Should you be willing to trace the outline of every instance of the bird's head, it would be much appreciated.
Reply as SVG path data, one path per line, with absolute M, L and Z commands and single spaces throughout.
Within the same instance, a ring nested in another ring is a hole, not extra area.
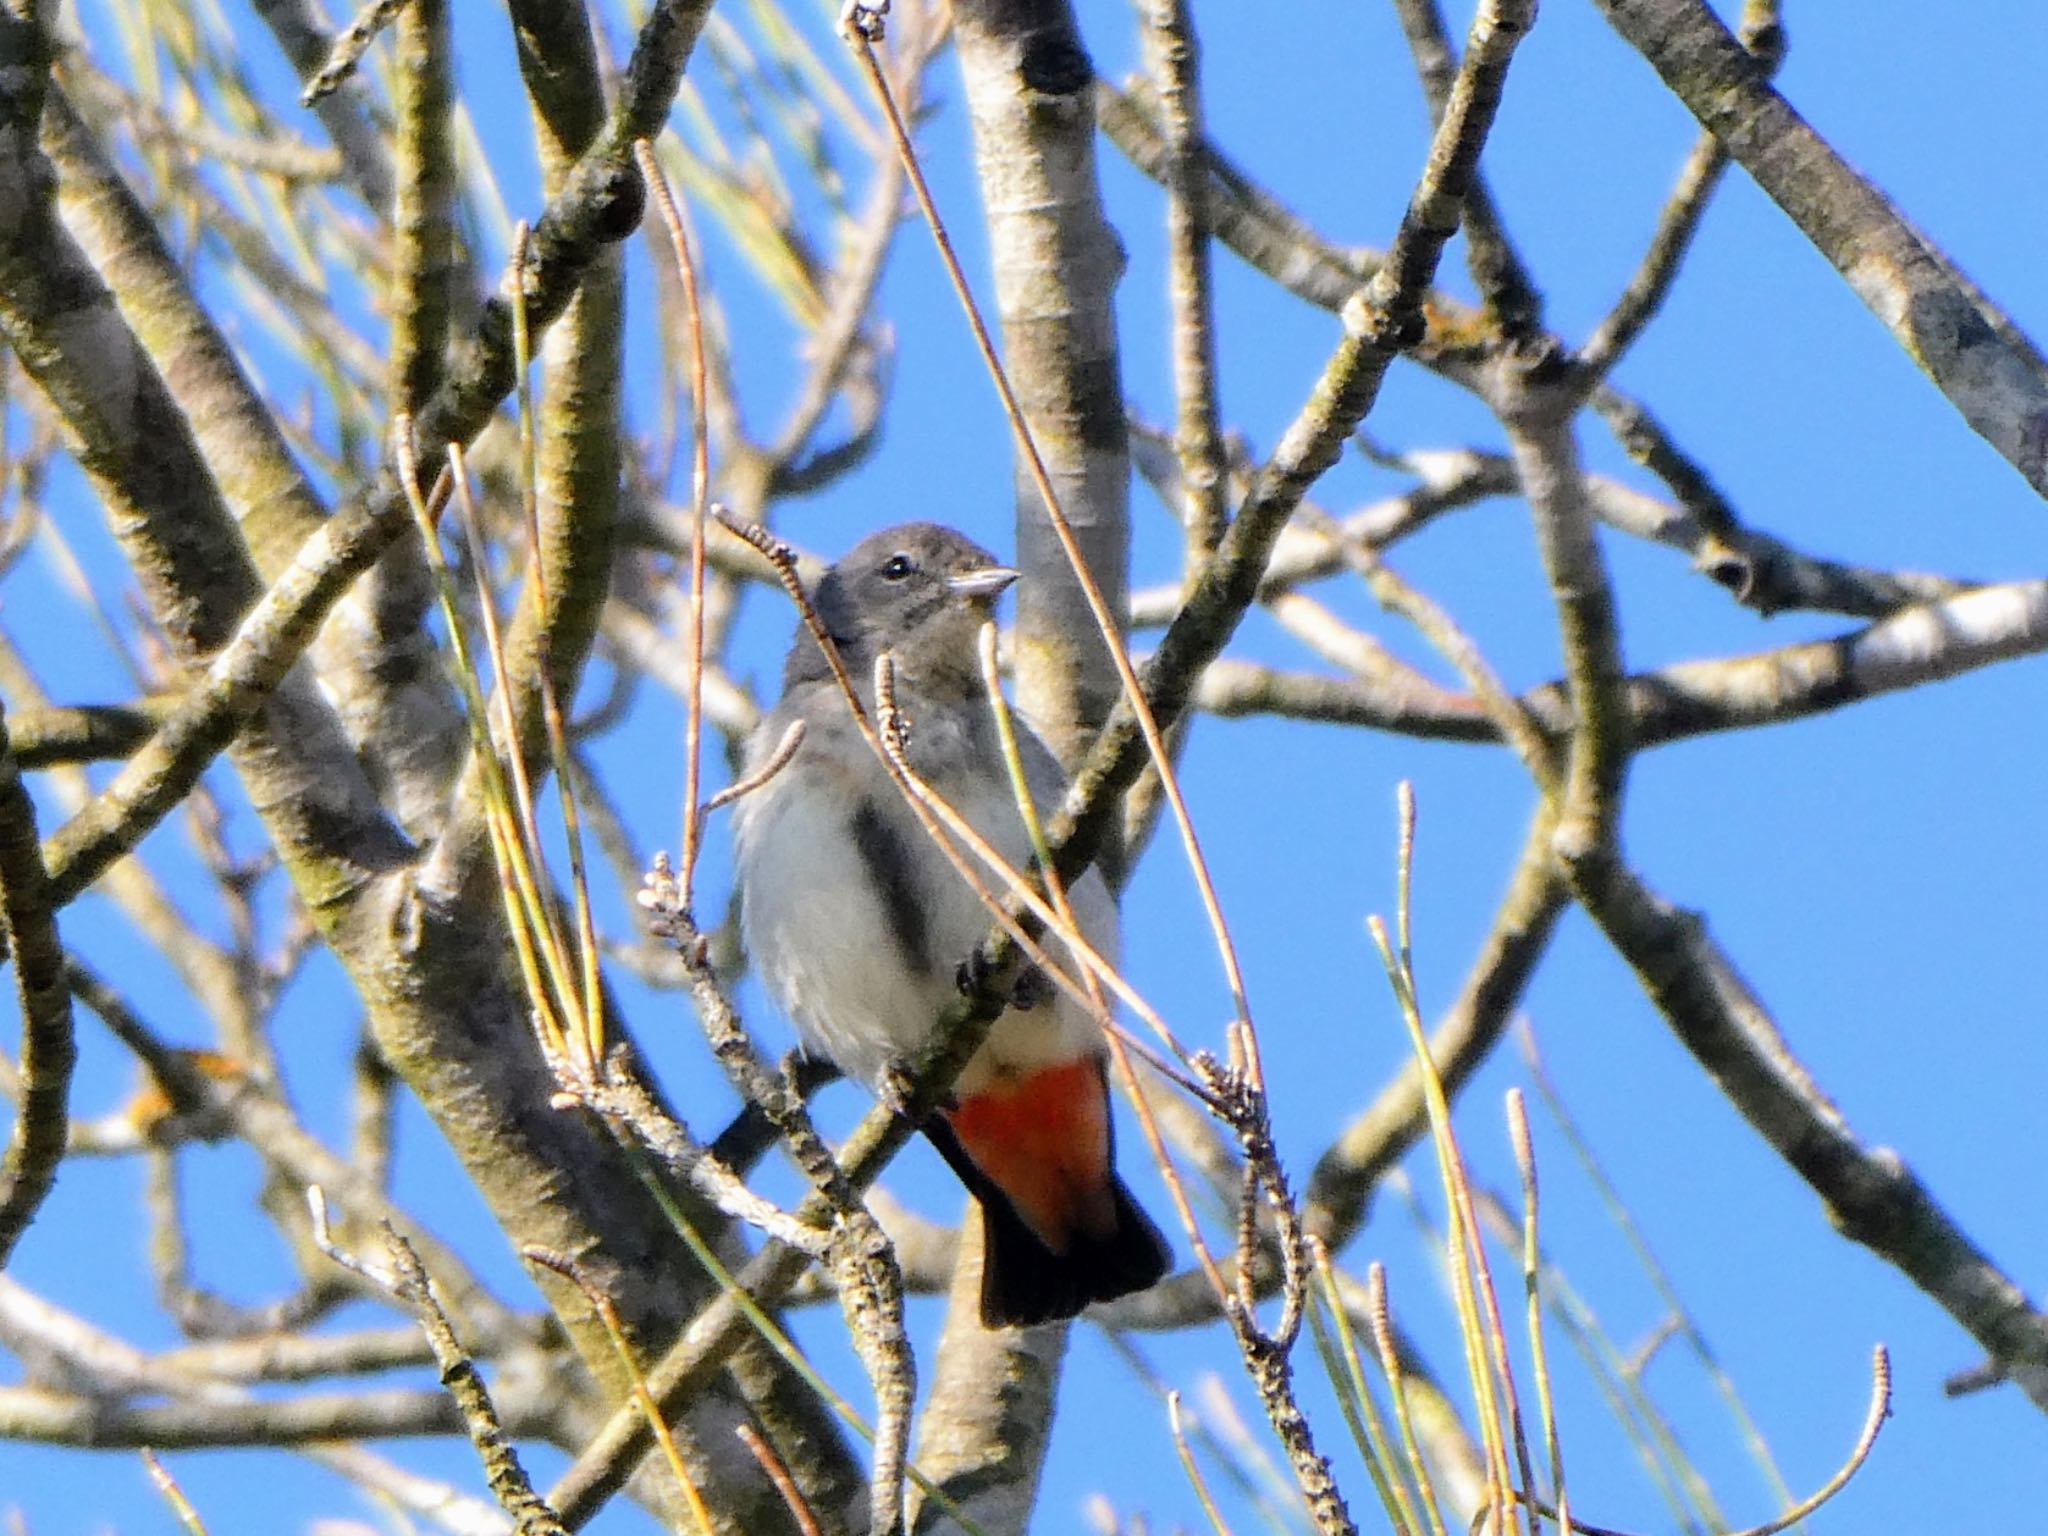
M 877 656 L 888 650 L 906 679 L 977 676 L 976 637 L 1000 595 L 1018 575 L 964 535 L 938 524 L 910 523 L 879 531 L 863 539 L 829 569 L 812 596 L 818 615 L 857 681 L 866 683 Z M 823 663 L 803 634 L 791 659 L 792 682 Z

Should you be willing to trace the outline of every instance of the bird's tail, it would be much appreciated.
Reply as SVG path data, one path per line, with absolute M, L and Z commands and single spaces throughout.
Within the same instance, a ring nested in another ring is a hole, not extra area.
M 1099 1059 L 1083 1058 L 984 1089 L 932 1117 L 923 1129 L 983 1207 L 984 1261 L 981 1313 L 987 1327 L 1022 1326 L 1072 1317 L 1092 1302 L 1110 1300 L 1150 1286 L 1165 1274 L 1171 1255 L 1160 1233 L 1116 1175 L 1106 1079 Z
M 1111 1177 L 1115 1224 L 1103 1235 L 1076 1230 L 1065 1252 L 1056 1254 L 1039 1239 L 1001 1192 L 976 1190 L 984 1215 L 984 1259 L 980 1303 L 982 1321 L 986 1327 L 1026 1326 L 1073 1317 L 1094 1302 L 1111 1300 L 1153 1286 L 1167 1271 L 1171 1256 L 1162 1235 L 1119 1178 Z

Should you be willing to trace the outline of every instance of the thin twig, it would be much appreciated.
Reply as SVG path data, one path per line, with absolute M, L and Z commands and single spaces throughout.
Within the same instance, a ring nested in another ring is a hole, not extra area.
M 1694 143 L 1636 271 L 1615 303 L 1578 351 L 1577 360 L 1589 382 L 1603 379 L 1663 305 L 1730 158 L 1726 145 L 1709 130 Z M 1779 22 L 1777 0 L 1746 0 L 1738 33 L 1746 49 L 1761 62 L 1767 76 L 1774 75 L 1783 63 L 1786 36 Z
M 490 734 L 492 711 L 481 694 L 481 675 L 460 620 L 452 576 L 440 548 L 436 505 L 420 489 L 411 418 L 402 413 L 394 419 L 391 453 L 438 589 L 470 737 L 472 765 L 481 777 L 483 810 L 500 876 L 498 887 L 508 930 L 512 934 L 532 1021 L 544 1049 L 566 1055 L 571 1037 L 563 1018 L 573 1012 L 574 998 L 561 995 L 558 983 L 571 973 L 535 867 L 541 840 L 533 823 L 533 796 L 517 739 L 502 637 L 469 491 L 465 454 L 458 444 L 448 446 L 448 465 L 437 478 L 436 490 L 453 488 L 478 585 L 478 610 L 505 720 L 506 749 L 502 757 Z
M 1395 1536 L 1419 1536 L 1420 1524 L 1405 1476 L 1395 1461 L 1383 1419 L 1368 1383 L 1352 1315 L 1327 1247 L 1313 1235 L 1307 1240 L 1325 1307 L 1310 1312 L 1319 1346 L 1323 1346 L 1327 1371 L 1338 1390 L 1340 1409 L 1345 1413 L 1382 1505 L 1390 1517 Z M 1321 1317 L 1326 1310 L 1337 1338 L 1329 1341 Z M 1340 1356 L 1341 1373 L 1331 1357 Z
M 836 1280 L 850 1336 L 869 1374 L 878 1401 L 870 1519 L 875 1536 L 900 1530 L 904 1516 L 904 1473 L 915 1392 L 915 1369 L 904 1332 L 902 1275 L 889 1240 L 814 1127 L 803 1100 L 789 1080 L 769 1070 L 759 1058 L 708 963 L 707 949 L 684 905 L 684 892 L 659 860 L 639 896 L 657 932 L 672 942 L 689 976 L 700 1020 L 714 1053 L 744 1099 L 762 1111 L 797 1164 L 833 1209 L 831 1227 L 810 1228 L 812 1251 L 827 1262 Z
M 522 1251 L 524 1257 L 574 1283 L 599 1316 L 632 1384 L 635 1407 L 642 1413 L 687 1504 L 701 1536 L 712 1536 L 714 1522 L 679 1450 L 666 1419 L 648 1389 L 647 1382 L 618 1313 L 606 1291 L 574 1258 L 529 1244 Z
M 390 1269 L 380 1269 L 337 1246 L 329 1230 L 326 1199 L 318 1185 L 307 1189 L 307 1204 L 312 1217 L 314 1242 L 330 1259 L 366 1280 L 412 1311 L 434 1354 L 443 1385 L 454 1400 L 485 1469 L 487 1484 L 522 1536 L 567 1536 L 554 1511 L 536 1494 L 502 1425 L 488 1390 L 470 1355 L 461 1345 L 414 1248 L 388 1221 L 382 1225 Z
M 1542 1322 L 1541 1253 L 1539 1222 L 1539 1180 L 1525 1103 L 1519 1087 L 1508 1091 L 1507 1106 L 1511 1142 L 1522 1185 L 1523 1209 L 1521 1256 L 1525 1293 L 1525 1317 L 1554 1494 L 1560 1526 L 1570 1527 L 1569 1500 Z M 1531 1486 L 1532 1480 L 1524 1469 L 1524 1487 Z
M 1788 1505 L 1794 1498 L 1764 1433 L 1671 1277 L 1650 1245 L 1645 1232 L 1579 1126 L 1558 1085 L 1552 1081 L 1533 1032 L 1524 1019 L 1518 1038 L 1525 1070 L 1554 1122 L 1680 1333 L 1724 1401 L 1732 1419 L 1774 1492 Z
M 1507 1531 L 1509 1472 L 1502 1424 L 1503 1410 L 1520 1448 L 1520 1417 L 1511 1376 L 1505 1368 L 1504 1341 L 1460 1148 L 1441 1082 L 1428 1070 L 1428 1052 L 1414 990 L 1412 959 L 1407 942 L 1390 939 L 1383 920 L 1376 914 L 1368 918 L 1368 927 L 1380 953 L 1418 1064 L 1447 1212 L 1447 1254 L 1453 1295 L 1486 1458 L 1486 1490 L 1493 1529 Z M 1401 870 L 1412 869 L 1413 801 L 1404 782 L 1402 790 Z M 1408 877 L 1403 874 L 1401 907 L 1405 912 Z M 1490 1363 L 1485 1350 L 1490 1340 L 1496 1350 Z M 1396 931 L 1406 932 L 1405 920 Z
M 774 1485 L 796 1523 L 801 1536 L 824 1536 L 817 1517 L 772 1445 L 750 1424 L 742 1422 L 733 1431 Z
M 687 911 L 691 906 L 701 827 L 700 799 L 705 637 L 706 527 L 709 502 L 709 435 L 706 417 L 707 376 L 703 324 L 695 263 L 684 222 L 649 140 L 635 144 L 635 158 L 653 193 L 655 208 L 667 231 L 684 297 L 690 367 L 692 470 L 688 651 L 685 746 L 684 837 L 680 872 L 682 904 Z
M 1891 1413 L 1892 1375 L 1889 1353 L 1882 1344 L 1874 1348 L 1871 1398 L 1863 1427 L 1847 1459 L 1816 1492 L 1770 1520 L 1729 1533 L 1729 1536 L 1776 1536 L 1805 1520 L 1837 1496 L 1861 1469 L 1874 1448 L 1878 1434 Z M 1627 1536 L 1627 1533 L 1577 1520 L 1565 1520 L 1564 1512 L 1522 1494 L 1523 1502 L 1582 1536 Z
M 523 221 L 515 230 L 512 252 L 512 307 L 519 450 L 520 505 L 527 539 L 528 567 L 536 621 L 531 629 L 535 671 L 550 761 L 564 765 L 572 759 L 558 694 L 552 617 L 557 611 L 550 597 L 548 566 L 540 519 L 537 449 L 531 388 L 532 336 L 527 309 L 525 271 L 531 235 Z M 574 1037 L 585 1060 L 594 1064 L 606 1059 L 606 1021 L 594 916 L 588 885 L 581 820 L 568 774 L 554 774 L 568 860 L 576 930 L 575 957 L 581 984 L 573 1013 Z M 494 660 L 506 720 L 507 748 L 517 772 L 525 757 L 514 714 L 513 691 L 502 652 Z M 534 821 L 531 789 L 521 781 L 516 805 L 528 839 L 526 857 L 537 883 L 544 868 L 542 845 Z M 568 997 L 565 969 L 558 973 L 557 983 Z
M 623 1046 L 615 1048 L 602 1074 L 586 1078 L 574 1058 L 559 1058 L 553 1064 L 562 1088 L 557 1100 L 565 1105 L 577 1104 L 608 1120 L 657 1157 L 673 1175 L 717 1210 L 821 1259 L 828 1249 L 827 1233 L 803 1223 L 751 1189 L 711 1151 L 695 1142 L 684 1127 L 672 1119 L 638 1076 L 631 1053 Z
M 380 34 L 405 7 L 407 0 L 370 0 L 356 17 L 335 39 L 327 61 L 303 89 L 301 102 L 311 108 L 333 92 L 353 75 L 362 57 Z
M 1230 1536 L 1229 1528 L 1225 1522 L 1189 1445 L 1184 1425 L 1179 1391 L 1169 1391 L 1166 1396 L 1170 1431 L 1184 1470 L 1195 1492 L 1198 1501 L 1217 1536 Z
M 1384 1264 L 1375 1259 L 1367 1270 L 1368 1318 L 1378 1363 L 1386 1378 L 1413 1485 L 1418 1493 L 1433 1536 L 1448 1536 L 1434 1484 L 1420 1446 L 1407 1393 L 1404 1368 L 1391 1317 Z
M 1585 370 L 1589 386 L 1607 375 L 1662 307 L 1702 220 L 1711 197 L 1730 161 L 1727 149 L 1713 133 L 1703 133 L 1691 149 L 1638 268 L 1615 303 L 1579 349 L 1577 360 Z
M 154 1485 L 173 1511 L 182 1527 L 192 1536 L 207 1536 L 206 1528 L 196 1509 L 153 1450 L 145 1446 L 139 1453 Z
M 1518 252 L 1513 247 L 1484 175 L 1476 171 L 1465 200 L 1463 224 L 1468 244 L 1468 269 L 1503 340 L 1517 345 L 1541 330 L 1542 298 Z M 1437 0 L 1395 0 L 1428 105 L 1433 127 L 1441 122 L 1455 84 L 1456 64 Z

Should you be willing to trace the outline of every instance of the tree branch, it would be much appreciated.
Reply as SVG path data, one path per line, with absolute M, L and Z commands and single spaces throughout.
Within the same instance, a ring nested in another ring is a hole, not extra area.
M 1216 553 L 1196 573 L 1181 611 L 1170 625 L 1143 676 L 1155 716 L 1168 723 L 1184 710 L 1203 668 L 1220 652 L 1256 595 L 1276 538 L 1311 484 L 1334 463 L 1348 437 L 1370 409 L 1392 360 L 1422 337 L 1424 300 L 1475 170 L 1481 145 L 1493 122 L 1513 49 L 1527 25 L 1528 7 L 1505 4 L 1482 11 L 1447 110 L 1432 143 L 1428 160 L 1384 264 L 1343 303 L 1346 335 L 1271 458 L 1255 477 L 1250 493 Z M 1132 710 L 1120 703 L 1093 745 L 1062 813 L 1047 830 L 1063 875 L 1086 864 L 1115 814 L 1115 798 L 1135 780 L 1145 763 L 1145 748 Z
M 53 1184 L 66 1147 L 69 1089 L 76 1058 L 70 995 L 64 980 L 64 953 L 38 843 L 35 812 L 7 739 L 5 716 L 0 713 L 0 915 L 8 954 L 14 962 L 16 991 L 23 1020 L 18 1060 L 14 1123 L 0 1168 L 0 1269 L 6 1262 Z
M 1956 409 L 2038 492 L 2048 496 L 2048 365 L 2026 335 L 1909 222 L 1879 189 L 1852 169 L 1770 84 L 1767 64 L 1750 54 L 1702 0 L 1595 0 L 1601 12 L 1813 243 Z
M 1894 1150 L 1864 1144 L 1791 1052 L 1770 1015 L 1711 936 L 1701 915 L 1673 906 L 1617 858 L 1601 855 L 1574 872 L 1573 893 L 1635 972 L 1645 992 L 1689 1051 L 1771 1147 L 1822 1197 L 1834 1226 L 1884 1259 L 1943 1307 L 2041 1408 L 2048 1411 L 2048 1317 L 1973 1243 Z
M 138 1405 L 29 1387 L 0 1388 L 0 1438 L 97 1449 L 150 1447 L 161 1451 L 213 1447 L 297 1445 L 347 1439 L 440 1436 L 463 1433 L 462 1417 L 452 1400 L 441 1392 L 389 1389 L 353 1394 L 321 1394 L 247 1401 L 183 1401 L 165 1404 Z M 527 1392 L 499 1405 L 508 1433 L 522 1436 L 548 1433 L 554 1406 Z
M 2048 647 L 2048 584 L 2017 582 L 1967 589 L 1947 601 L 1909 605 L 1877 623 L 1841 636 L 1737 656 L 1680 662 L 1625 679 L 1630 738 L 1637 751 L 1706 734 L 1793 722 L 1885 694 L 1920 687 L 2003 661 L 2038 654 Z M 1347 725 L 1362 725 L 1427 739 L 1493 743 L 1503 738 L 1476 698 L 1444 690 L 1422 693 L 1373 680 L 1288 672 L 1225 657 L 1209 665 L 1195 694 L 1195 706 L 1226 716 L 1268 714 Z M 1548 682 L 1520 696 L 1518 703 L 1548 737 L 1562 740 L 1571 730 L 1572 713 L 1565 683 Z
M 69 900 L 173 807 L 286 674 L 343 592 L 410 523 L 410 513 L 394 468 L 388 467 L 308 539 L 244 619 L 239 633 L 151 743 L 87 810 L 60 832 L 45 852 L 59 901 Z M 620 102 L 598 143 L 579 163 L 534 227 L 525 273 L 529 322 L 538 334 L 559 317 L 592 263 L 636 224 L 644 199 L 630 145 L 658 128 L 679 83 L 682 68 L 704 19 L 709 0 L 662 0 L 644 25 L 625 75 Z M 438 465 L 449 442 L 466 442 L 480 431 L 514 384 L 510 306 L 501 295 L 487 305 L 476 332 L 455 351 L 443 383 L 414 424 L 419 461 Z M 307 894 L 316 913 L 345 898 L 344 888 Z M 402 849 L 371 846 L 365 863 L 402 856 Z
M 1124 265 L 1120 244 L 1104 218 L 1095 170 L 1092 69 L 1067 0 L 1030 0 L 1017 4 L 967 0 L 955 6 L 955 31 L 989 236 L 1007 372 L 1062 509 L 1111 611 L 1122 613 L 1128 572 L 1128 465 L 1113 296 Z M 1104 719 L 1117 692 L 1117 673 L 1021 454 L 1017 471 L 1018 681 L 1023 706 L 1062 762 L 1072 767 L 1089 732 Z

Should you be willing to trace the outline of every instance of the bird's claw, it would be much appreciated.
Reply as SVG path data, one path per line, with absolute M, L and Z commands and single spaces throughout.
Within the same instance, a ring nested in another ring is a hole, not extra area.
M 920 1083 L 912 1061 L 900 1059 L 889 1062 L 884 1068 L 876 1088 L 878 1097 L 892 1112 L 914 1124 L 921 1122 L 925 1116 L 916 1108 L 920 1090 Z M 955 1107 L 957 1102 L 951 1093 L 941 1096 L 933 1108 L 945 1110 Z
M 1020 1011 L 1031 1011 L 1050 1000 L 1054 989 L 1045 972 L 1035 964 L 1026 963 L 1020 967 L 1010 991 L 1010 1006 Z
M 1043 971 L 1034 964 L 1013 959 L 1000 963 L 993 962 L 983 949 L 977 949 L 956 970 L 956 986 L 963 997 L 977 999 L 992 995 L 1003 998 L 1007 1007 L 1023 1011 L 1035 1009 L 1051 996 L 1052 986 Z

